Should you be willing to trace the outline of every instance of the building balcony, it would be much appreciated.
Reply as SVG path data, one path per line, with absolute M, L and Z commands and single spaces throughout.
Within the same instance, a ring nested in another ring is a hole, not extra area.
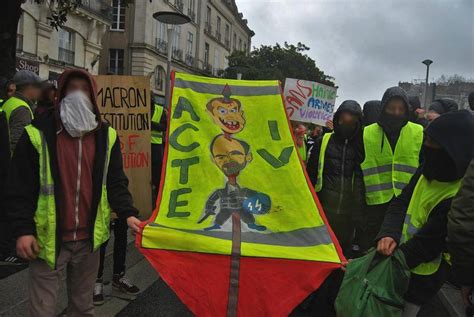
M 192 10 L 190 9 L 192 8 L 188 8 L 188 10 L 187 14 L 191 19 L 194 22 L 196 22 L 196 13 Z
M 59 48 L 58 60 L 67 64 L 74 65 L 75 61 L 75 52 L 72 50 L 61 48 Z
M 176 3 L 176 8 L 181 12 L 185 11 L 184 10 L 184 2 L 181 0 L 177 0 Z
M 186 65 L 193 67 L 195 63 L 195 59 L 193 55 L 189 53 L 187 55 L 186 53 L 185 61 Z
M 207 35 L 212 36 L 212 25 L 210 23 L 206 22 L 204 29 L 204 31 Z
M 230 50 L 231 44 L 230 45 L 230 41 L 231 40 L 227 39 L 225 41 L 225 46 L 227 50 Z
M 177 48 L 173 48 L 172 51 L 172 58 L 178 60 L 182 60 L 183 58 L 183 51 Z
M 205 73 L 212 74 L 212 66 L 210 64 L 204 63 L 203 68 L 203 70 Z
M 156 38 L 155 41 L 155 46 L 159 52 L 163 54 L 167 54 L 168 45 L 166 41 L 162 39 L 158 38 Z
M 79 0 L 78 3 L 80 8 L 84 9 L 84 10 L 96 15 L 110 22 L 112 21 L 112 7 L 110 4 L 103 0 Z
M 117 68 L 113 67 L 109 67 L 107 71 L 108 71 L 108 74 L 120 75 L 124 75 L 124 68 L 121 67 Z

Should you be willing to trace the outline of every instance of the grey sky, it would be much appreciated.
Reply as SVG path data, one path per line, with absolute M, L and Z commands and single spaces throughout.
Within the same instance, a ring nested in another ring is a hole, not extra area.
M 325 73 L 335 77 L 339 87 L 337 105 L 346 99 L 355 99 L 361 104 L 370 99 L 380 99 L 385 89 L 391 86 L 398 85 L 398 81 L 408 81 L 425 78 L 426 67 L 420 62 L 427 58 L 435 60 L 430 70 L 430 81 L 442 75 L 460 74 L 468 78 L 474 78 L 474 0 L 287 0 L 236 0 L 239 9 L 249 21 L 249 25 L 256 33 L 251 46 L 288 42 L 294 43 L 301 42 L 312 48 L 308 54 Z

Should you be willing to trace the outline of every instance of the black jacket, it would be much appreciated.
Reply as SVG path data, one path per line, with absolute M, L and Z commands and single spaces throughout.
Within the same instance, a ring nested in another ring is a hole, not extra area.
M 8 178 L 8 186 L 6 190 L 6 200 L 9 219 L 16 237 L 24 235 L 36 235 L 34 216 L 37 206 L 40 185 L 39 174 L 39 155 L 31 143 L 26 131 L 20 138 L 12 160 Z M 133 201 L 128 188 L 128 179 L 123 170 L 120 142 L 118 138 L 112 148 L 107 177 L 107 191 L 108 199 L 111 209 L 121 218 L 125 219 L 131 216 L 135 216 L 139 213 L 133 206 Z M 102 190 L 102 179 L 106 150 L 106 141 L 109 125 L 103 122 L 95 133 L 96 149 L 93 170 L 93 185 L 92 214 L 90 227 L 91 233 L 89 237 L 93 237 L 93 229 Z M 51 169 L 54 185 L 56 206 L 59 206 L 59 198 L 61 194 L 61 186 L 57 163 L 56 132 L 56 117 L 52 114 L 35 120 L 31 123 L 44 133 L 50 155 Z M 60 226 L 57 225 L 57 239 L 61 238 Z M 57 219 L 60 213 L 56 212 Z M 61 222 L 57 220 L 57 224 Z
M 362 175 L 360 168 L 360 156 L 359 152 L 361 144 L 361 119 L 362 115 L 360 107 L 357 102 L 349 100 L 341 104 L 334 116 L 334 124 L 335 132 L 329 140 L 325 155 L 325 161 L 323 171 L 323 185 L 322 190 L 317 194 L 323 206 L 325 212 L 339 214 L 347 214 L 356 213 L 360 210 L 361 204 L 364 198 L 363 190 Z M 348 112 L 356 114 L 359 118 L 359 123 L 356 132 L 348 139 L 343 138 L 339 133 L 338 118 L 342 112 Z M 322 138 L 321 136 L 316 142 L 310 154 L 307 165 L 307 170 L 312 184 L 315 185 L 318 177 L 318 169 Z
M 459 285 L 474 286 L 474 159 L 473 159 L 463 180 L 462 186 L 456 197 L 453 200 L 450 211 L 448 215 L 448 248 L 451 255 L 453 276 L 455 280 Z
M 456 167 L 452 172 L 459 180 L 464 174 L 468 165 L 467 158 L 472 158 L 474 140 L 473 136 L 474 126 L 471 116 L 459 112 L 445 115 L 433 121 L 427 129 L 426 134 L 435 142 L 448 152 Z M 432 261 L 442 253 L 446 251 L 447 217 L 453 199 L 449 198 L 442 201 L 432 209 L 427 221 L 414 236 L 400 247 L 406 258 L 409 267 L 413 268 L 422 263 Z M 390 237 L 399 243 L 406 214 L 415 187 L 418 180 L 423 173 L 424 166 L 421 166 L 399 196 L 393 199 L 388 209 L 381 229 L 376 239 L 377 241 L 384 237 Z M 409 301 L 421 304 L 430 299 L 439 289 L 447 277 L 444 263 L 435 274 L 426 276 L 412 274 L 409 291 Z

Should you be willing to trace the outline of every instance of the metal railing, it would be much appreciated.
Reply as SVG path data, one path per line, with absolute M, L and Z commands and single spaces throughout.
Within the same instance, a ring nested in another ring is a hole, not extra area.
M 108 73 L 114 74 L 117 75 L 124 75 L 124 68 L 122 67 L 114 68 L 116 67 L 109 67 L 108 69 Z
M 97 15 L 107 20 L 111 21 L 112 19 L 112 6 L 105 1 L 103 0 L 78 0 L 79 7 L 84 9 L 85 10 Z
M 175 48 L 173 48 L 172 52 L 172 56 L 173 58 L 178 60 L 182 60 L 183 56 L 183 54 L 182 50 Z
M 204 30 L 204 32 L 211 36 L 212 36 L 212 27 L 210 23 L 206 22 Z
M 159 52 L 163 54 L 167 54 L 168 44 L 165 40 L 158 38 L 156 38 L 155 41 L 155 46 L 158 50 Z
M 64 48 L 59 48 L 58 60 L 65 63 L 69 64 L 74 65 L 75 59 L 75 53 L 73 50 L 69 50 Z
M 194 62 L 195 60 L 193 55 L 189 53 L 187 53 L 185 59 L 185 63 L 189 66 L 194 66 Z

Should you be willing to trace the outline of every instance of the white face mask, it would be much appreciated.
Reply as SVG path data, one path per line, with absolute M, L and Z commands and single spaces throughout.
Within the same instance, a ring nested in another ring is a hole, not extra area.
M 76 91 L 66 96 L 60 103 L 60 117 L 64 127 L 69 134 L 73 137 L 81 137 L 87 133 L 97 128 L 98 124 L 96 115 L 94 112 L 94 106 L 87 95 L 81 91 Z

